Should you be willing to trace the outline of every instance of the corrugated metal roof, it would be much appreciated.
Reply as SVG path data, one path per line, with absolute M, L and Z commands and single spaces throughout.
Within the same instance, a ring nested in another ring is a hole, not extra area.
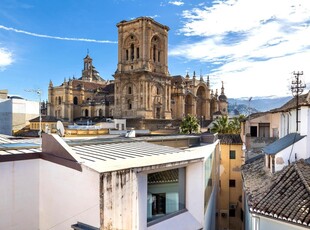
M 185 150 L 180 150 L 175 148 L 166 146 L 162 146 L 145 142 L 130 142 L 128 143 L 102 144 L 86 145 L 75 146 L 71 148 L 81 157 L 79 158 L 89 161 L 93 162 L 98 161 L 104 161 L 124 159 L 138 158 L 142 157 L 158 155 L 165 154 L 163 155 L 171 154 L 177 152 L 182 152 Z
M 34 153 L 41 152 L 40 146 L 40 142 L 41 142 L 40 138 L 30 139 L 25 138 L 17 139 L 14 137 L 6 135 L 0 134 L 0 156 L 3 155 L 12 155 L 21 154 Z
M 286 148 L 304 138 L 306 136 L 302 136 L 298 133 L 291 133 L 279 139 L 267 146 L 263 148 L 264 153 L 271 155 L 275 154 Z
M 106 144 L 76 145 L 70 147 L 80 159 L 80 163 L 99 172 L 105 172 L 121 170 L 132 168 L 146 167 L 151 166 L 165 164 L 177 164 L 177 162 L 186 162 L 200 160 L 210 155 L 214 150 L 215 146 L 218 142 L 211 144 L 183 150 L 177 148 L 155 144 L 143 141 L 138 142 L 127 142 Z

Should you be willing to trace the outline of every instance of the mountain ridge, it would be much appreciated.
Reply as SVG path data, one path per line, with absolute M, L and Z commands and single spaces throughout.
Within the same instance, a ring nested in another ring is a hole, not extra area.
M 229 114 L 233 113 L 235 111 L 233 110 L 238 110 L 240 114 L 248 115 L 249 114 L 257 112 L 265 112 L 280 107 L 293 98 L 292 96 L 277 97 L 275 96 L 270 96 L 266 97 L 262 97 L 240 98 L 228 98 L 228 110 Z

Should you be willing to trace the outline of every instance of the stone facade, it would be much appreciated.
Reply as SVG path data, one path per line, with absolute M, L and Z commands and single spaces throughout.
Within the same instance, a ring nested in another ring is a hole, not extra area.
M 48 109 L 48 115 L 72 122 L 82 117 L 88 118 L 89 117 L 108 117 L 113 115 L 114 86 L 113 82 L 103 80 L 93 65 L 92 60 L 88 54 L 84 59 L 84 68 L 82 71 L 82 77 L 78 79 L 72 79 L 66 80 L 59 86 L 54 87 L 52 81 L 50 81 L 48 93 L 48 101 L 47 105 Z
M 80 117 L 108 117 L 132 119 L 153 120 L 181 120 L 185 115 L 190 114 L 196 115 L 200 120 L 212 120 L 212 114 L 219 111 L 223 114 L 227 114 L 227 98 L 225 95 L 223 85 L 219 96 L 217 90 L 214 93 L 210 88 L 209 78 L 205 82 L 201 75 L 198 80 L 194 71 L 192 78 L 188 74 L 184 77 L 180 76 L 170 76 L 168 69 L 168 34 L 169 28 L 148 17 L 142 17 L 129 21 L 122 21 L 117 24 L 118 30 L 118 59 L 117 68 L 114 75 L 114 81 L 106 81 L 101 78 L 95 69 L 92 64 L 92 59 L 87 55 L 84 59 L 84 67 L 81 78 L 65 80 L 61 86 L 54 87 L 50 81 L 49 91 L 48 114 L 64 119 L 72 121 Z

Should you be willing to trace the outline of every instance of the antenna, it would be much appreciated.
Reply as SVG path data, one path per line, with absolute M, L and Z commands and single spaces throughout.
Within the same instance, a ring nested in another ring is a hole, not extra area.
M 61 121 L 57 121 L 56 127 L 57 131 L 57 133 L 60 137 L 64 137 L 65 131 L 63 123 Z

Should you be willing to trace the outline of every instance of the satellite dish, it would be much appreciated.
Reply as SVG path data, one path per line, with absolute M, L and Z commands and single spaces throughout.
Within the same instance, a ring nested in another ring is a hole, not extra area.
M 63 137 L 65 133 L 65 131 L 63 123 L 61 121 L 57 121 L 56 127 L 58 135 L 61 137 Z
M 136 135 L 135 134 L 135 130 L 129 130 L 131 131 L 127 131 L 127 134 L 126 132 L 125 137 L 128 137 L 126 138 L 131 137 L 135 137 Z

